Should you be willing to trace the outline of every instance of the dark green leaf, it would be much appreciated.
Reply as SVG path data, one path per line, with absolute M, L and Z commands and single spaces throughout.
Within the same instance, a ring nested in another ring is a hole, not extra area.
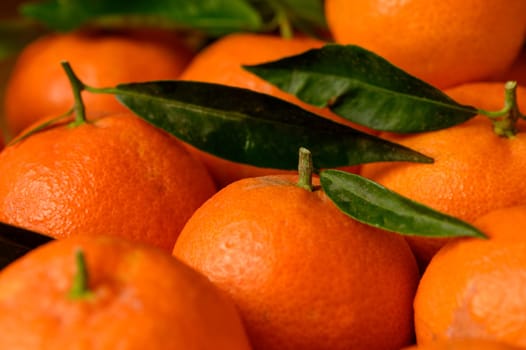
M 67 31 L 74 29 L 94 20 L 125 17 L 130 16 L 135 18 L 142 17 L 151 23 L 168 25 L 172 24 L 183 27 L 197 29 L 217 35 L 242 30 L 258 30 L 262 24 L 261 19 L 257 12 L 250 6 L 246 0 L 207 0 L 199 1 L 177 0 L 151 0 L 147 1 L 139 0 L 70 0 L 66 1 L 56 0 L 51 0 L 39 3 L 28 3 L 22 7 L 22 13 L 39 21 L 56 30 Z
M 386 230 L 408 235 L 415 235 L 433 237 L 458 237 L 462 236 L 485 237 L 483 233 L 474 227 L 460 220 L 437 211 L 399 195 L 376 183 L 363 177 L 346 172 L 335 170 L 327 170 L 321 172 L 320 178 L 322 187 L 327 195 L 344 213 L 361 222 Z
M 44 235 L 0 222 L 0 269 L 6 266 L 31 250 L 52 240 L 52 238 Z
M 477 112 L 475 108 L 459 104 L 439 90 L 399 69 L 378 55 L 357 46 L 329 44 L 322 48 L 310 50 L 301 54 L 263 64 L 245 67 L 246 69 L 306 102 L 321 107 L 327 106 L 335 113 L 355 122 L 377 130 L 400 132 L 419 132 L 440 129 L 461 123 L 475 116 Z
M 317 166 L 325 168 L 379 161 L 395 161 L 432 162 L 430 158 L 401 146 L 372 136 L 333 122 L 302 109 L 295 105 L 271 96 L 244 89 L 207 83 L 184 81 L 166 81 L 119 85 L 112 93 L 116 94 L 121 102 L 142 118 L 202 150 L 230 160 L 262 167 L 285 169 L 297 169 L 297 153 L 300 146 L 308 148 L 317 161 Z

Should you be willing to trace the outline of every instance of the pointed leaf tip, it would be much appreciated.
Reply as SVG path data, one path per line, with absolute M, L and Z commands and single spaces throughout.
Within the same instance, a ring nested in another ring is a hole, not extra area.
M 354 122 L 376 130 L 406 133 L 430 131 L 449 127 L 463 122 L 475 116 L 477 112 L 475 108 L 459 104 L 438 89 L 407 73 L 376 54 L 358 46 L 349 45 L 328 44 L 322 48 L 309 50 L 303 53 L 267 63 L 243 66 L 245 69 L 273 84 L 283 90 L 296 96 L 303 101 L 319 107 L 328 107 L 335 113 Z
M 326 170 L 321 172 L 320 177 L 322 187 L 327 195 L 343 213 L 363 223 L 386 230 L 406 235 L 412 235 L 430 237 L 486 237 L 481 231 L 467 223 L 451 216 L 440 212 L 402 196 L 377 183 L 355 174 L 337 170 Z
M 431 158 L 405 147 L 362 132 L 319 116 L 283 100 L 264 94 L 245 89 L 215 84 L 187 81 L 162 81 L 156 82 L 125 84 L 120 85 L 113 91 L 121 102 L 143 119 L 188 143 L 204 151 L 229 160 L 261 167 L 280 169 L 297 169 L 298 147 L 308 148 L 316 160 L 316 166 L 322 169 L 380 161 L 432 162 Z

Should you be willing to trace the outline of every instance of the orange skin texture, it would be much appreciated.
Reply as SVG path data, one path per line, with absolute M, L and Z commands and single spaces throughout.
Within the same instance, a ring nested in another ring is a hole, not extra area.
M 524 203 L 526 196 L 526 184 L 523 180 L 526 173 L 526 145 L 525 122 L 518 122 L 519 133 L 512 140 L 497 136 L 493 131 L 491 122 L 487 117 L 478 116 L 462 124 L 438 131 L 408 135 L 383 134 L 381 136 L 414 149 L 435 159 L 434 164 L 421 164 L 400 162 L 394 163 L 381 162 L 362 165 L 361 175 L 380 183 L 392 190 L 435 209 L 470 222 L 491 210 L 501 207 Z M 459 102 L 490 110 L 499 110 L 503 104 L 503 83 L 477 83 L 463 85 L 446 91 L 447 94 Z M 422 267 L 425 267 L 431 258 L 449 239 L 428 238 L 408 236 L 407 238 Z M 518 92 L 519 103 L 526 101 L 526 89 L 521 87 Z
M 416 262 L 408 246 L 401 236 L 376 229 L 357 222 L 341 212 L 318 187 L 312 193 L 297 186 L 297 175 L 277 175 L 239 180 L 222 189 L 197 210 L 185 226 L 174 248 L 173 254 L 205 275 L 234 300 L 240 311 L 254 349 L 304 349 L 397 349 L 410 344 L 413 338 L 412 311 L 413 294 L 419 277 Z
M 416 335 L 419 343 L 424 344 L 435 340 L 471 337 L 498 341 L 520 347 L 526 347 L 526 327 L 525 323 L 526 307 L 525 299 L 526 279 L 526 243 L 524 237 L 524 228 L 526 224 L 526 206 L 518 206 L 494 210 L 476 220 L 473 224 L 487 234 L 491 238 L 486 240 L 476 239 L 465 239 L 450 243 L 442 248 L 431 261 L 422 277 L 414 302 Z
M 0 318 L 1 333 L 0 348 L 21 350 L 74 349 L 96 350 L 173 349 L 204 350 L 208 349 L 249 350 L 250 346 L 239 315 L 233 303 L 203 276 L 163 251 L 116 237 L 104 236 L 78 236 L 47 244 L 14 262 L 0 273 L 0 312 L 5 316 Z M 89 276 L 88 287 L 92 295 L 85 299 L 73 299 L 68 296 L 76 269 L 74 255 L 79 248 L 84 252 Z
M 73 32 L 62 34 L 52 34 L 41 37 L 28 45 L 20 54 L 6 85 L 5 102 L 6 127 L 12 137 L 34 122 L 45 116 L 60 115 L 69 110 L 73 105 L 73 98 L 70 83 L 60 63 L 67 60 L 81 81 L 93 87 L 111 87 L 120 83 L 172 79 L 177 79 L 192 57 L 193 52 L 174 36 L 163 32 L 153 32 L 144 31 L 123 33 L 97 32 Z M 97 117 L 107 113 L 128 111 L 125 106 L 121 105 L 113 95 L 84 93 L 82 95 L 89 117 Z
M 402 350 L 518 350 L 522 348 L 520 348 L 501 343 L 488 340 L 476 339 L 455 339 L 455 340 L 431 342 L 423 345 L 415 345 Z
M 327 109 L 318 108 L 307 104 L 301 101 L 294 96 L 283 91 L 253 74 L 243 69 L 241 65 L 250 65 L 268 62 L 290 56 L 302 53 L 310 49 L 319 48 L 325 45 L 324 41 L 306 37 L 296 36 L 291 39 L 286 39 L 276 36 L 264 34 L 236 33 L 223 37 L 206 47 L 197 54 L 181 75 L 181 79 L 216 83 L 249 89 L 274 96 L 295 104 L 305 109 L 334 121 L 341 123 L 366 131 L 363 127 L 358 126 L 345 119 L 334 114 Z M 231 162 L 191 148 L 206 164 L 220 188 L 232 182 L 243 178 L 284 173 L 274 169 L 262 168 Z M 348 171 L 357 172 L 359 167 L 345 167 Z
M 336 42 L 343 44 L 356 44 L 377 53 L 399 67 L 437 87 L 444 88 L 470 82 L 482 80 L 503 72 L 509 67 L 517 56 L 525 39 L 526 29 L 526 3 L 522 0 L 509 0 L 504 7 L 502 0 L 467 0 L 463 1 L 451 0 L 406 0 L 402 1 L 382 0 L 363 0 L 359 1 L 339 0 L 326 0 L 325 11 L 329 29 Z
M 19 142 L 5 148 L 0 155 L 0 220 L 60 238 L 83 234 L 87 235 L 100 234 L 123 236 L 138 241 L 146 242 L 170 251 L 182 227 L 195 210 L 216 191 L 213 181 L 205 168 L 197 159 L 193 158 L 177 139 L 157 129 L 130 113 L 124 113 L 104 117 L 72 128 L 63 123 L 34 134 Z

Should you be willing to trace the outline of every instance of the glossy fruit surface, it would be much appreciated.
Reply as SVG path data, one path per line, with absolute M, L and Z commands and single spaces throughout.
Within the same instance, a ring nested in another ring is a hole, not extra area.
M 330 31 L 338 43 L 360 45 L 380 55 L 410 73 L 440 88 L 486 79 L 507 69 L 517 56 L 525 40 L 526 28 L 526 2 L 519 0 L 507 1 L 505 5 L 499 0 L 467 0 L 463 1 L 451 0 L 406 0 L 402 1 L 382 0 L 326 0 L 325 11 Z
M 186 149 L 173 137 L 153 127 L 129 112 L 103 117 L 75 127 L 68 126 L 65 122 L 34 134 L 25 139 L 6 148 L 0 155 L 0 221 L 20 226 L 59 238 L 83 234 L 103 234 L 125 236 L 131 239 L 145 242 L 170 250 L 185 222 L 200 205 L 216 191 L 213 181 L 202 164 L 190 155 Z
M 413 336 L 412 315 L 413 294 L 419 277 L 414 257 L 404 239 L 400 236 L 363 225 L 343 214 L 318 187 L 312 193 L 296 185 L 297 176 L 280 175 L 245 179 L 237 181 L 224 188 L 199 208 L 185 226 L 174 248 L 174 255 L 201 272 L 233 298 L 241 313 L 254 349 L 396 349 L 410 344 Z
M 98 236 L 93 237 L 75 237 L 52 242 L 22 257 L 0 272 L 0 310 L 4 317 L 0 318 L 1 337 L 0 348 L 5 349 L 29 350 L 62 349 L 122 350 L 143 349 L 201 349 L 248 350 L 250 347 L 238 313 L 231 301 L 203 276 L 162 251 L 115 237 Z M 80 248 L 84 254 L 88 279 L 88 295 L 81 297 L 71 297 L 70 293 L 78 267 L 75 263 L 75 255 Z

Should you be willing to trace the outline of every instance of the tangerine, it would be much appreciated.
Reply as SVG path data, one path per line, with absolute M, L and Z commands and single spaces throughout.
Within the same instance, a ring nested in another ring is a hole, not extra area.
M 124 236 L 134 240 L 146 242 L 171 251 L 179 233 L 186 221 L 198 207 L 216 191 L 213 181 L 205 167 L 187 151 L 176 138 L 152 126 L 131 113 L 108 115 L 71 127 L 70 120 L 65 120 L 50 127 L 32 134 L 26 138 L 5 148 L 0 155 L 0 221 L 23 227 L 58 238 L 84 234 L 103 234 Z
M 138 31 L 113 32 L 103 31 L 78 31 L 66 33 L 55 33 L 42 36 L 25 47 L 17 58 L 6 85 L 4 105 L 7 130 L 11 137 L 15 136 L 31 124 L 44 116 L 61 115 L 73 106 L 73 98 L 69 82 L 60 64 L 64 60 L 74 66 L 77 74 L 84 83 L 97 87 L 109 87 L 120 83 L 159 80 L 164 79 L 176 79 L 190 60 L 193 53 L 177 36 L 164 32 L 142 30 Z M 108 113 L 126 111 L 126 108 L 117 101 L 114 96 L 97 94 L 83 93 L 83 97 L 89 117 L 96 117 Z
M 269 350 L 278 349 L 397 349 L 410 344 L 413 338 L 412 307 L 414 292 L 419 276 L 417 265 L 409 247 L 401 236 L 361 224 L 342 213 L 322 191 L 316 177 L 312 192 L 297 185 L 298 175 L 282 174 L 242 179 L 223 188 L 198 209 L 186 224 L 174 247 L 173 254 L 184 262 L 201 272 L 233 299 L 241 313 L 253 348 Z
M 522 120 L 517 123 L 518 133 L 512 138 L 499 137 L 493 132 L 492 123 L 486 116 L 478 116 L 464 123 L 437 131 L 405 135 L 391 134 L 381 134 L 384 138 L 406 146 L 434 158 L 434 164 L 420 164 L 404 162 L 381 162 L 362 165 L 361 175 L 380 183 L 392 190 L 435 209 L 469 222 L 493 209 L 523 203 L 526 196 L 526 183 L 522 180 L 526 174 L 526 125 Z M 473 105 L 489 110 L 501 109 L 504 94 L 502 84 L 493 82 L 466 84 L 444 91 L 450 96 L 461 103 Z M 426 265 L 432 257 L 449 239 L 408 236 L 407 238 L 422 267 Z M 518 104 L 526 102 L 526 88 L 518 87 Z
M 203 276 L 163 251 L 152 247 L 116 237 L 106 236 L 82 237 L 78 236 L 48 243 L 20 258 L 0 272 L 0 312 L 5 316 L 0 319 L 0 348 L 21 350 L 38 349 L 90 349 L 94 350 L 171 349 L 203 350 L 208 349 L 249 350 L 250 346 L 239 315 L 232 301 Z M 85 258 L 75 265 L 75 255 L 80 251 Z M 80 277 L 82 283 L 75 285 L 74 281 Z M 74 287 L 81 286 L 72 293 Z
M 520 347 L 526 347 L 526 326 L 524 320 L 526 305 L 524 294 L 526 287 L 526 242 L 523 228 L 526 223 L 526 205 L 493 210 L 474 221 L 474 225 L 491 237 L 487 240 L 475 239 L 464 239 L 447 244 L 433 257 L 421 279 L 415 299 L 415 326 L 418 343 L 425 344 L 440 339 L 475 338 L 498 341 Z
M 526 2 L 522 0 L 509 0 L 504 6 L 501 0 L 467 0 L 463 1 L 449 0 L 435 0 L 431 1 L 415 0 L 394 1 L 390 0 L 327 0 L 324 5 L 328 26 L 336 42 L 343 44 L 355 44 L 375 52 L 406 71 L 440 88 L 451 87 L 460 84 L 487 79 L 506 70 L 517 56 L 524 42 L 526 33 Z

